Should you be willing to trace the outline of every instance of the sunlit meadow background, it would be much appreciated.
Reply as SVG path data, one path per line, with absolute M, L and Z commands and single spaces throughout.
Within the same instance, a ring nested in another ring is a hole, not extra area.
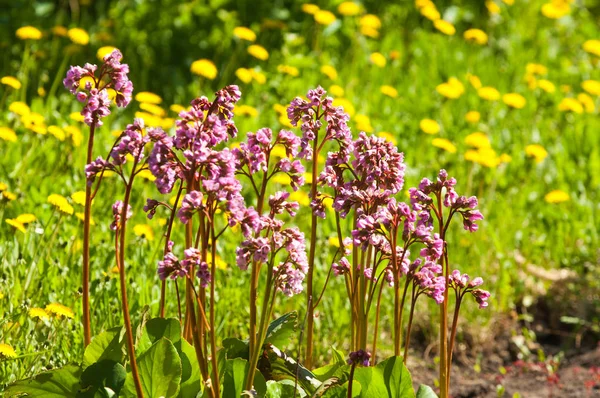
M 16 1 L 0 13 L 0 309 L 0 385 L 82 358 L 80 277 L 85 147 L 89 130 L 78 113 L 81 107 L 61 84 L 68 66 L 96 62 L 114 46 L 120 49 L 131 69 L 135 100 L 126 110 L 114 110 L 97 134 L 95 156 L 104 155 L 123 127 L 139 116 L 149 125 L 172 129 L 177 113 L 199 95 L 208 95 L 226 84 L 239 84 L 243 93 L 235 118 L 242 136 L 261 127 L 290 128 L 284 109 L 292 99 L 321 84 L 351 116 L 352 132 L 366 131 L 393 140 L 406 155 L 408 187 L 444 168 L 458 179 L 458 192 L 477 195 L 485 218 L 478 233 L 469 236 L 457 226 L 451 233 L 451 263 L 473 275 L 481 275 L 492 294 L 490 308 L 480 312 L 471 301 L 464 310 L 458 340 L 482 343 L 492 338 L 499 319 L 511 318 L 529 321 L 527 311 L 560 277 L 564 295 L 574 302 L 575 313 L 567 305 L 552 310 L 568 317 L 573 330 L 588 330 L 599 320 L 599 260 L 600 126 L 598 115 L 600 88 L 600 2 L 596 0 L 508 0 L 472 1 L 326 2 L 305 5 L 300 1 L 108 1 Z M 164 214 L 148 220 L 142 210 L 146 197 L 157 197 L 149 173 L 135 189 L 134 214 L 127 264 L 132 312 L 137 320 L 147 304 L 152 315 L 157 314 L 160 285 L 155 271 L 163 244 L 161 239 Z M 121 324 L 109 206 L 122 192 L 107 179 L 92 207 L 92 325 L 94 333 Z M 247 337 L 247 274 L 235 267 L 235 249 L 240 237 L 231 232 L 219 248 L 218 305 L 219 336 Z M 323 362 L 331 345 L 344 348 L 350 319 L 343 283 L 333 280 L 317 312 L 317 362 Z M 322 286 L 327 272 L 327 259 L 335 250 L 331 222 L 320 223 L 318 287 Z M 304 314 L 304 296 L 279 300 L 277 314 L 296 309 Z M 417 319 L 421 343 L 436 339 L 429 317 Z M 292 196 L 307 208 L 309 200 L 305 190 Z M 169 315 L 176 316 L 174 291 L 170 290 Z M 389 329 L 383 329 L 382 350 L 389 350 Z M 382 325 L 389 325 L 391 313 L 384 310 Z M 433 320 L 439 310 L 422 300 L 421 305 L 430 305 Z M 290 342 L 292 354 L 298 342 Z

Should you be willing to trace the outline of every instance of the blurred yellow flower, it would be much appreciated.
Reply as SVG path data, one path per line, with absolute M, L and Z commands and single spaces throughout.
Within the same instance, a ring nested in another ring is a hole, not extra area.
M 21 83 L 16 77 L 10 76 L 5 76 L 0 79 L 0 83 L 11 87 L 16 90 L 17 90 L 21 88 Z
M 266 83 L 266 78 L 265 74 L 254 69 L 251 69 L 252 78 L 259 84 L 261 84 L 261 85 Z
M 74 112 L 70 114 L 69 113 L 69 118 L 75 121 L 79 122 L 83 122 L 84 120 L 84 116 L 79 112 Z
M 133 227 L 133 230 L 135 235 L 146 239 L 149 241 L 153 241 L 155 237 L 154 233 L 150 225 L 146 224 L 138 224 Z
M 139 177 L 147 180 L 152 182 L 156 180 L 156 178 L 149 169 L 144 169 L 137 174 L 138 176 Z
M 468 123 L 475 124 L 479 122 L 481 116 L 479 112 L 475 111 L 470 111 L 465 115 L 465 119 Z
M 526 104 L 526 100 L 521 94 L 515 93 L 508 93 L 504 95 L 503 95 L 502 99 L 504 103 L 510 107 L 517 109 L 523 109 Z
M 341 15 L 348 16 L 354 16 L 359 14 L 360 12 L 360 6 L 357 4 L 351 1 L 345 1 L 338 6 L 338 11 Z
M 380 132 L 376 134 L 378 137 L 383 138 L 388 141 L 392 143 L 393 145 L 397 145 L 398 142 L 397 141 L 396 137 L 394 137 L 391 133 L 387 132 Z
M 510 155 L 506 154 L 502 154 L 498 159 L 499 159 L 500 163 L 510 163 L 512 161 L 512 157 Z
M 583 105 L 585 112 L 590 113 L 594 113 L 595 111 L 595 104 L 593 99 L 588 95 L 584 93 L 580 93 L 577 97 L 578 101 Z
M 45 123 L 44 116 L 35 112 L 31 112 L 21 117 L 21 121 L 26 128 L 31 130 L 38 134 L 42 135 L 46 134 L 46 127 Z
M 256 35 L 250 28 L 240 26 L 233 29 L 233 35 L 242 40 L 253 42 L 256 40 Z
M 296 77 L 299 75 L 299 71 L 296 67 L 288 65 L 278 65 L 277 69 L 279 73 L 287 74 L 291 76 Z
M 551 0 L 550 2 L 542 5 L 541 12 L 545 17 L 552 19 L 558 19 L 564 17 L 570 13 L 570 6 L 567 1 L 561 0 Z
M 379 37 L 379 31 L 368 26 L 361 26 L 360 29 L 361 34 L 375 39 Z
M 447 98 L 451 99 L 455 99 L 460 97 L 464 92 L 464 86 L 457 78 L 451 77 L 446 83 L 442 83 L 436 87 L 436 91 L 441 95 Z
M 376 15 L 372 14 L 366 14 L 360 18 L 359 23 L 361 27 L 368 27 L 375 30 L 379 30 L 381 27 L 381 20 Z
M 487 0 L 485 3 L 486 7 L 490 13 L 491 14 L 499 14 L 501 10 L 499 6 L 492 0 Z
M 337 85 L 333 85 L 329 87 L 329 93 L 335 97 L 343 97 L 345 93 L 345 91 L 341 86 Z
M 65 37 L 68 35 L 68 31 L 66 27 L 58 25 L 59 26 L 54 26 L 52 29 L 52 31 L 56 36 Z
M 333 66 L 329 65 L 323 65 L 322 67 L 321 65 L 320 71 L 330 79 L 332 80 L 336 80 L 338 76 L 336 69 Z
M 56 194 L 51 194 L 47 199 L 50 204 L 54 205 L 57 209 L 66 214 L 73 215 L 74 211 L 73 207 L 69 204 L 66 198 L 60 195 Z
M 281 173 L 277 173 L 269 180 L 271 181 L 278 184 L 287 186 L 288 184 L 289 186 L 291 182 L 291 178 L 286 174 Z
M 76 212 L 75 214 L 76 218 L 77 218 L 83 222 L 85 220 L 85 216 L 83 212 Z M 97 225 L 92 217 L 90 217 L 90 225 L 95 226 L 93 225 Z M 106 178 L 106 175 L 105 176 Z
M 15 132 L 11 129 L 7 127 L 0 127 L 0 139 L 10 142 L 17 142 L 17 136 Z
M 72 194 L 71 197 L 74 202 L 75 203 L 80 205 L 83 206 L 85 205 L 85 195 L 86 197 L 85 191 L 77 191 Z
M 307 13 L 308 14 L 313 15 L 319 11 L 320 9 L 317 5 L 308 3 L 307 4 L 303 4 L 301 8 L 303 12 Z
M 354 116 L 354 120 L 359 131 L 363 131 L 367 133 L 372 133 L 374 130 L 371 124 L 369 117 L 365 115 L 361 114 L 357 114 Z
M 566 112 L 570 111 L 578 114 L 582 114 L 584 111 L 582 104 L 580 102 L 573 98 L 563 98 L 559 104 L 557 108 L 561 111 Z
M 72 142 L 75 147 L 79 147 L 81 144 L 83 140 L 83 135 L 81 131 L 78 127 L 74 126 L 67 126 L 63 129 L 71 139 Z
M 234 113 L 235 115 L 244 116 L 257 117 L 258 115 L 258 110 L 255 108 L 251 106 L 247 105 L 238 105 L 238 106 L 234 108 Z
M 216 255 L 215 260 L 215 266 L 216 268 L 221 270 L 225 270 L 228 268 L 228 264 L 218 255 Z M 209 250 L 209 252 L 207 252 L 207 256 L 206 260 L 209 265 L 212 264 L 212 254 Z
M 39 88 L 38 86 L 37 92 L 40 97 L 45 97 L 46 95 L 46 89 L 45 91 L 44 87 L 40 86 Z
M 583 82 L 582 81 L 581 87 L 588 93 L 592 95 L 600 96 L 600 81 L 592 80 L 587 80 Z
M 59 303 L 50 303 L 45 307 L 45 311 L 50 314 L 52 314 L 58 317 L 74 318 L 74 314 L 72 310 L 70 308 L 63 305 Z
M 22 223 L 15 219 L 5 219 L 5 222 L 9 225 L 13 227 L 23 233 L 26 233 L 26 229 L 23 223 Z
M 96 54 L 97 58 L 101 61 L 103 61 L 106 56 L 113 52 L 116 48 L 117 47 L 111 46 L 103 46 L 98 49 Z
M 450 36 L 455 34 L 456 30 L 454 26 L 449 22 L 442 19 L 438 19 L 433 22 L 435 28 L 439 31 L 445 34 Z
M 552 204 L 565 202 L 570 200 L 569 194 L 567 192 L 560 190 L 553 190 L 546 194 L 544 198 L 545 201 Z
M 433 21 L 437 20 L 441 18 L 441 16 L 439 12 L 433 3 L 431 3 L 419 9 L 420 13 L 426 18 L 432 21 Z
M 502 0 L 505 4 L 509 5 L 509 6 L 514 4 L 514 0 Z
M 66 135 L 64 131 L 60 127 L 54 125 L 48 126 L 47 131 L 47 132 L 56 138 L 60 141 L 64 141 L 66 137 Z
M 239 79 L 243 82 L 247 84 L 251 82 L 252 80 L 252 73 L 249 69 L 245 68 L 238 68 L 235 73 L 238 78 Z
M 142 110 L 146 111 L 155 116 L 162 117 L 166 116 L 166 111 L 158 105 L 150 103 L 142 102 L 139 106 Z
M 481 88 L 482 86 L 482 84 L 480 79 L 478 76 L 468 73 L 467 76 L 467 78 L 472 87 L 477 90 Z
M 355 114 L 355 108 L 350 101 L 344 98 L 335 98 L 333 101 L 333 106 L 339 107 L 341 106 L 347 114 L 352 118 Z
M 432 119 L 425 119 L 421 120 L 419 125 L 421 130 L 426 133 L 429 134 L 438 134 L 440 131 L 440 126 L 437 121 L 436 121 Z
M 418 9 L 420 9 L 427 6 L 433 5 L 432 1 L 430 0 L 415 0 L 415 7 Z
M 22 116 L 26 115 L 30 113 L 30 109 L 28 105 L 26 103 L 19 101 L 15 101 L 10 104 L 8 110 L 20 116 Z
M 258 59 L 264 61 L 268 59 L 269 58 L 269 54 L 267 50 L 263 47 L 259 45 L 250 45 L 247 50 L 249 54 Z
M 475 132 L 466 136 L 464 141 L 466 145 L 471 146 L 478 149 L 485 148 L 491 148 L 491 143 L 487 135 L 481 132 Z
M 0 357 L 9 358 L 15 358 L 18 356 L 17 355 L 14 349 L 9 345 L 4 343 L 0 343 Z
M 138 92 L 135 96 L 135 100 L 139 102 L 147 103 L 152 104 L 159 104 L 162 102 L 162 98 L 158 95 L 154 93 L 146 91 L 141 91 L 143 92 Z
M 6 184 L 2 182 L 0 182 L 0 192 L 5 191 L 7 188 L 8 190 L 8 188 L 7 184 Z
M 369 58 L 370 62 L 381 68 L 385 67 L 386 63 L 386 59 L 384 55 L 378 52 L 375 52 L 371 54 Z
M 392 98 L 396 98 L 398 95 L 398 90 L 393 87 L 388 85 L 384 85 L 380 87 L 380 89 L 381 93 L 387 96 Z
M 89 42 L 90 38 L 88 33 L 84 30 L 80 28 L 73 28 L 68 30 L 68 36 L 71 41 L 76 44 L 83 45 L 87 45 Z
M 168 108 L 172 111 L 177 114 L 178 114 L 181 112 L 186 110 L 186 108 L 179 104 L 173 104 Z
M 458 152 L 456 147 L 452 142 L 447 139 L 443 138 L 436 138 L 432 140 L 432 145 L 436 147 L 440 148 L 450 153 L 454 153 Z
M 216 78 L 218 72 L 216 67 L 214 63 L 207 59 L 200 59 L 193 62 L 191 66 L 191 72 L 197 75 L 205 77 L 212 80 Z
M 2 195 L 6 200 L 11 201 L 15 200 L 17 197 L 17 195 L 11 192 L 4 190 L 3 192 L 2 190 Z
M 548 93 L 553 93 L 557 90 L 554 84 L 548 80 L 545 79 L 541 79 L 537 81 L 537 86 L 544 91 Z
M 478 90 L 478 93 L 479 97 L 485 100 L 490 101 L 495 101 L 499 99 L 500 99 L 500 94 L 498 90 L 492 87 L 486 86 L 488 87 L 483 87 Z
M 322 25 L 328 26 L 329 25 L 336 21 L 336 17 L 335 16 L 332 12 L 324 10 L 319 10 L 313 15 L 316 22 Z
M 472 42 L 474 42 L 480 45 L 485 45 L 488 41 L 488 37 L 486 33 L 479 29 L 470 29 L 466 31 L 465 31 L 463 35 L 466 40 Z
M 583 45 L 583 50 L 589 53 L 597 56 L 600 57 L 600 40 L 597 40 L 593 39 L 591 40 L 587 40 Z
M 548 155 L 547 150 L 546 152 L 545 148 L 538 144 L 530 144 L 525 147 L 525 152 L 528 157 L 533 157 L 536 163 L 541 163 Z
M 526 73 L 532 75 L 546 75 L 548 72 L 548 68 L 545 66 L 541 64 L 533 63 L 527 63 L 526 68 Z
M 308 195 L 305 191 L 301 190 L 297 190 L 299 191 L 293 192 L 289 195 L 289 201 L 292 201 L 297 202 L 302 206 L 309 206 L 311 201 Z
M 49 314 L 42 308 L 30 308 L 28 312 L 28 313 L 31 318 L 48 319 L 50 318 Z
M 30 26 L 27 26 L 17 29 L 16 34 L 17 37 L 22 40 L 26 40 L 30 39 L 33 40 L 40 40 L 42 37 L 42 32 L 38 29 L 34 27 Z
M 465 160 L 471 161 L 479 164 L 485 167 L 491 168 L 495 168 L 501 163 L 499 158 L 496 153 L 491 147 L 486 147 L 475 150 L 468 150 L 464 156 Z

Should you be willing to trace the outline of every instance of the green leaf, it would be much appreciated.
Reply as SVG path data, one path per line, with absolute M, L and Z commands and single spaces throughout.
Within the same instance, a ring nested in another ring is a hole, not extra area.
M 243 341 L 236 338 L 228 338 L 222 341 L 222 345 L 225 350 L 226 358 L 229 359 L 240 358 L 244 359 L 249 360 L 249 347 L 248 342 Z
M 125 358 L 125 341 L 122 337 L 121 331 L 122 327 L 116 327 L 110 329 L 95 336 L 85 350 L 83 358 L 83 367 L 84 369 L 93 364 L 102 360 L 111 360 L 115 362 L 122 363 Z
M 294 387 L 295 389 L 294 381 L 290 380 L 286 380 L 278 381 L 269 380 L 267 383 L 267 387 L 266 398 L 281 398 L 294 397 Z M 298 386 L 296 396 L 299 398 L 306 397 L 306 393 Z
M 437 394 L 434 392 L 432 388 L 426 385 L 420 385 L 416 394 L 416 398 L 438 398 Z
M 181 326 L 178 320 L 174 318 L 154 318 L 147 321 L 137 346 L 137 352 L 141 354 L 151 347 L 155 342 L 164 337 L 174 344 L 181 340 Z
M 380 363 L 374 367 L 360 367 L 355 369 L 354 380 L 358 381 L 362 388 L 361 398 L 381 398 L 385 397 L 392 398 L 414 398 L 415 395 L 410 374 L 403 364 L 401 357 L 396 356 L 388 359 Z
M 266 378 L 274 380 L 295 380 L 298 375 L 298 383 L 308 394 L 313 394 L 321 384 L 318 378 L 310 371 L 297 363 L 294 359 L 290 357 L 273 345 L 265 346 L 265 355 L 259 360 L 258 367 Z
M 244 385 L 249 369 L 249 362 L 240 358 L 234 358 L 236 359 L 227 360 L 223 380 L 222 382 L 223 386 L 222 398 L 239 398 L 244 389 Z M 266 382 L 260 372 L 256 372 L 254 379 L 254 388 L 260 397 L 265 397 L 267 389 Z
M 182 372 L 179 396 L 181 398 L 195 398 L 201 389 L 201 375 L 199 366 L 196 355 L 195 350 L 185 339 L 182 339 L 175 344 L 175 347 L 179 355 L 182 366 Z
M 24 395 L 39 398 L 75 398 L 79 389 L 79 381 L 82 371 L 81 367 L 74 365 L 68 365 L 62 368 L 42 373 L 30 379 L 19 381 L 7 387 L 4 393 L 4 397 L 12 397 Z
M 167 398 L 177 396 L 181 379 L 182 367 L 180 358 L 172 342 L 165 338 L 160 338 L 145 352 L 138 358 L 137 363 L 143 391 L 145 397 L 163 397 Z M 128 396 L 136 396 L 135 386 L 132 378 L 128 377 L 125 384 L 125 389 Z
M 292 311 L 271 322 L 267 330 L 264 344 L 271 344 L 278 347 L 284 347 L 289 344 L 290 338 L 296 329 L 297 313 L 296 311 Z
M 106 396 L 106 387 L 115 395 L 118 395 L 126 380 L 126 369 L 120 364 L 111 360 L 102 360 L 87 367 L 80 377 L 81 390 L 76 396 L 80 398 L 85 397 L 92 397 L 96 396 L 96 392 L 102 391 L 101 396 Z

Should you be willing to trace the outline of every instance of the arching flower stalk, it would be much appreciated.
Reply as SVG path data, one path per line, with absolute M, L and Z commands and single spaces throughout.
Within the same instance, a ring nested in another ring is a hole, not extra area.
M 87 150 L 86 165 L 92 163 L 95 131 L 97 127 L 102 126 L 102 118 L 106 117 L 110 112 L 111 97 L 113 97 L 118 107 L 125 107 L 129 104 L 133 90 L 133 86 L 127 75 L 129 71 L 128 65 L 121 63 L 122 55 L 119 50 L 115 50 L 106 56 L 99 70 L 96 65 L 86 64 L 82 67 L 76 66 L 71 66 L 63 82 L 66 88 L 81 102 L 85 104 L 81 113 L 84 117 L 84 122 L 90 126 L 90 133 Z M 83 238 L 83 263 L 82 282 L 84 346 L 88 346 L 91 341 L 90 305 L 89 281 L 90 277 L 90 261 L 89 257 L 91 214 L 91 185 L 87 183 L 85 193 L 84 225 Z

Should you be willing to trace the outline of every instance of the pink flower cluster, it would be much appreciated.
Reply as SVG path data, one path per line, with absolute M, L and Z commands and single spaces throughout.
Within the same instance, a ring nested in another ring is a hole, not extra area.
M 196 276 L 200 279 L 201 287 L 206 287 L 210 282 L 212 278 L 206 262 L 202 260 L 201 252 L 195 248 L 189 248 L 184 251 L 184 259 L 180 260 L 174 255 L 172 251 L 174 243 L 170 240 L 167 246 L 167 252 L 162 260 L 158 264 L 158 275 L 161 280 L 166 280 L 167 278 L 176 279 L 179 277 L 187 277 L 193 267 L 196 267 Z
M 489 306 L 487 301 L 491 296 L 489 292 L 477 287 L 482 285 L 484 281 L 481 277 L 477 277 L 471 280 L 468 274 L 461 274 L 459 270 L 454 270 L 449 277 L 451 288 L 455 289 L 458 295 L 462 296 L 467 293 L 471 293 L 479 305 L 480 310 Z
M 113 221 L 110 226 L 111 230 L 115 231 L 120 228 L 121 224 L 124 203 L 118 199 L 112 206 L 113 217 Z M 127 210 L 125 214 L 127 221 L 134 214 L 130 205 L 127 205 Z

